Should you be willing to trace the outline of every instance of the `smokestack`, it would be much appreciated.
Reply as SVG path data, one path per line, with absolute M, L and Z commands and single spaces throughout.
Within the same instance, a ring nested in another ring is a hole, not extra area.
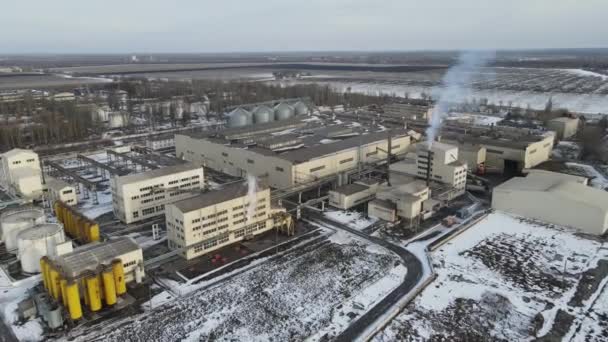
M 389 129 L 387 130 L 388 134 L 387 153 L 386 169 L 387 171 L 387 185 L 391 187 L 390 178 L 390 166 L 392 151 L 392 137 L 391 130 Z
M 426 179 L 426 185 L 430 187 L 431 170 L 432 152 L 429 145 L 427 152 L 427 156 L 428 160 L 427 160 Z

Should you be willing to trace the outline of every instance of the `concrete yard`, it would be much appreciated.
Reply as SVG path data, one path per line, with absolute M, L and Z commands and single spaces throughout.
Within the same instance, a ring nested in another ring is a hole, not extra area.
M 434 341 L 438 340 L 461 341 L 520 341 L 525 340 L 554 341 L 573 337 L 575 341 L 602 341 L 606 339 L 606 330 L 603 318 L 608 310 L 605 287 L 608 280 L 608 247 L 605 240 L 580 234 L 565 228 L 531 221 L 501 213 L 495 212 L 436 250 L 431 255 L 437 278 L 416 297 L 382 332 L 375 336 L 375 341 Z

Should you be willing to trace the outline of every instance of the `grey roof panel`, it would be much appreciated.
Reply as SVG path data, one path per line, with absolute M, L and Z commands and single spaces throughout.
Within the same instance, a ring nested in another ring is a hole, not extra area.
M 182 212 L 185 213 L 197 210 L 247 195 L 248 187 L 246 182 L 240 182 L 238 183 L 230 184 L 220 189 L 211 191 L 189 198 L 175 202 L 173 205 Z M 258 191 L 269 189 L 267 185 L 258 183 Z

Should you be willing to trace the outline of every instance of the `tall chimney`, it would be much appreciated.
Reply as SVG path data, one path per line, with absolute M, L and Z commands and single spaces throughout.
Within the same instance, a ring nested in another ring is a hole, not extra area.
M 427 156 L 428 160 L 427 160 L 426 179 L 426 185 L 429 186 L 430 186 L 431 173 L 432 152 L 430 148 L 427 151 Z
M 388 133 L 387 146 L 387 159 L 386 163 L 387 179 L 387 185 L 391 187 L 390 178 L 390 166 L 392 151 L 392 135 L 390 129 L 387 130 Z

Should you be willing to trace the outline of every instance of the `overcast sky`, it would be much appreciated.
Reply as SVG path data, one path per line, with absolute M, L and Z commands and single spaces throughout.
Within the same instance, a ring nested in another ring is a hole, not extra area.
M 110 0 L 98 1 L 76 0 L 8 0 L 2 2 L 0 20 L 0 53 L 63 52 L 78 53 L 119 52 L 203 52 L 266 51 L 338 50 L 380 50 L 558 48 L 565 47 L 608 47 L 608 0 L 213 0 Z

